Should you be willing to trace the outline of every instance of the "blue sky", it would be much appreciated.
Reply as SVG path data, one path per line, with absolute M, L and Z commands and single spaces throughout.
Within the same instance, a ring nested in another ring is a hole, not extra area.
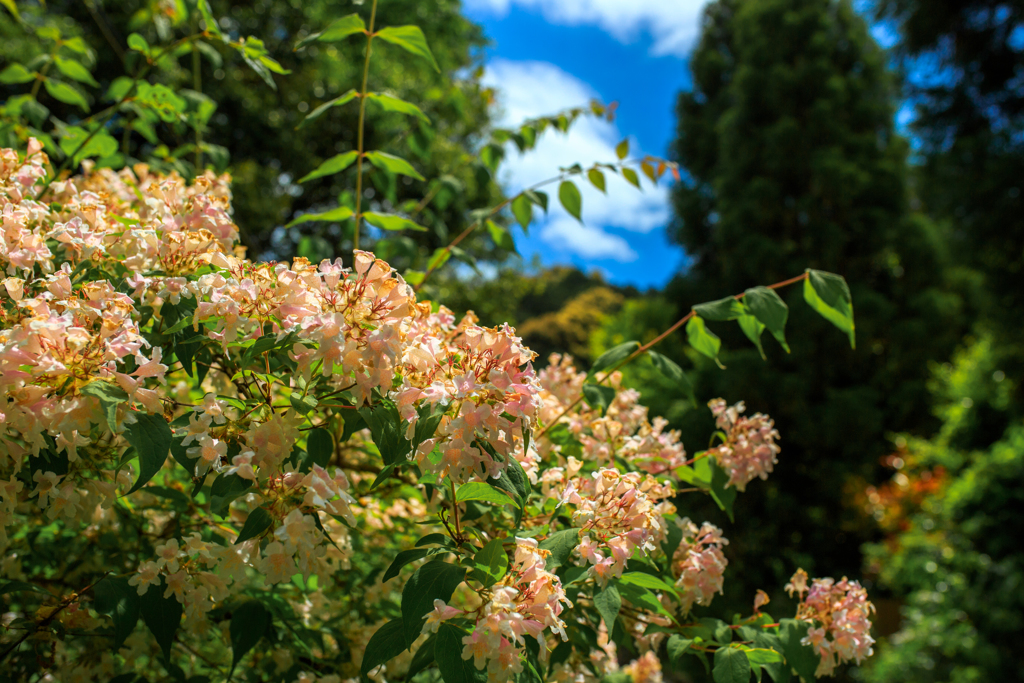
M 502 179 L 511 191 L 556 174 L 559 166 L 615 160 L 614 145 L 623 137 L 630 136 L 634 151 L 667 157 L 674 130 L 674 104 L 679 91 L 689 86 L 686 57 L 697 35 L 701 1 L 683 0 L 466 0 L 467 15 L 481 24 L 494 44 L 487 52 L 487 82 L 498 90 L 504 121 L 509 124 L 587 102 L 590 97 L 619 104 L 614 125 L 585 120 L 567 137 L 551 132 L 535 152 L 522 157 L 512 148 Z M 622 181 L 609 182 L 607 198 L 592 189 L 584 189 L 583 226 L 558 208 L 533 226 L 528 237 L 519 237 L 520 251 L 528 261 L 537 253 L 545 264 L 568 263 L 602 271 L 611 282 L 645 288 L 662 286 L 684 263 L 685 253 L 666 239 L 665 226 L 670 217 L 667 187 L 646 185 L 642 194 Z

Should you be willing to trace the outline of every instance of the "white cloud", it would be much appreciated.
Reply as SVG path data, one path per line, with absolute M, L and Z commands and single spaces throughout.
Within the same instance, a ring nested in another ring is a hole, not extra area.
M 583 226 L 558 204 L 556 184 L 543 188 L 551 196 L 549 217 L 541 225 L 540 234 L 543 241 L 558 250 L 587 258 L 606 258 L 626 262 L 638 257 L 625 238 L 608 232 L 607 228 L 644 233 L 663 227 L 669 219 L 667 186 L 652 187 L 645 180 L 643 193 L 631 186 L 617 174 L 606 172 L 607 195 L 603 194 L 580 176 L 575 177 L 582 196 Z M 540 62 L 519 62 L 497 59 L 488 64 L 484 82 L 498 91 L 501 124 L 513 126 L 525 120 L 586 103 L 597 95 L 588 85 L 552 64 Z M 522 154 L 510 143 L 500 179 L 510 191 L 517 191 L 558 174 L 558 169 L 578 162 L 585 167 L 596 162 L 616 161 L 615 146 L 622 136 L 613 124 L 584 116 L 574 124 L 567 136 L 552 130 L 546 132 L 533 151 Z
M 541 12 L 548 22 L 564 25 L 596 25 L 623 43 L 631 42 L 644 32 L 655 40 L 650 51 L 656 55 L 686 56 L 698 35 L 701 12 L 707 0 L 467 0 L 466 4 L 470 9 L 488 11 L 498 15 L 505 15 L 512 5 Z

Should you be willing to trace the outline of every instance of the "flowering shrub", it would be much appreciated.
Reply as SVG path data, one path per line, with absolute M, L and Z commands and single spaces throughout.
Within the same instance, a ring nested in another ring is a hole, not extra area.
M 637 392 L 622 387 L 616 368 L 645 352 L 666 374 L 686 380 L 678 366 L 635 342 L 610 350 L 585 374 L 564 356 L 535 373 L 532 354 L 507 325 L 488 329 L 418 297 L 404 278 L 370 253 L 357 251 L 352 262 L 255 263 L 244 258 L 231 217 L 228 178 L 204 174 L 191 183 L 138 166 L 118 172 L 100 168 L 44 185 L 51 167 L 35 141 L 24 151 L 0 150 L 0 267 L 5 271 L 0 305 L 0 594 L 9 601 L 0 650 L 5 674 L 17 680 L 216 679 L 243 669 L 246 680 L 321 681 L 430 678 L 435 667 L 444 681 L 598 680 L 609 676 L 656 682 L 683 657 L 712 658 L 715 681 L 744 681 L 765 669 L 777 682 L 793 671 L 806 680 L 831 673 L 837 662 L 870 655 L 869 602 L 856 582 L 815 580 L 794 619 L 772 620 L 759 592 L 752 615 L 727 622 L 699 615 L 722 589 L 727 563 L 721 529 L 676 516 L 680 489 L 710 495 L 729 513 L 736 492 L 777 464 L 779 436 L 766 416 L 741 417 L 743 406 L 711 401 L 722 445 L 688 456 L 677 435 L 639 404 Z M 759 288 L 701 307 L 681 320 L 695 349 L 718 355 L 705 321 L 750 317 L 762 328 L 779 324 L 772 289 Z M 838 316 L 836 277 L 811 271 L 801 279 L 812 306 Z M 807 576 L 797 574 L 791 587 L 803 595 Z

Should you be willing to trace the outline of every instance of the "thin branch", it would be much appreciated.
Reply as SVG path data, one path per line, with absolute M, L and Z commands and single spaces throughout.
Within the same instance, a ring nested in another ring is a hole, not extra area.
M 364 130 L 368 75 L 372 47 L 372 43 L 377 5 L 377 0 L 373 0 L 370 19 L 367 34 L 367 40 L 360 97 L 360 104 L 357 133 L 358 145 L 357 170 L 353 246 L 353 254 L 359 247 L 360 225 L 362 217 L 362 193 L 364 150 Z

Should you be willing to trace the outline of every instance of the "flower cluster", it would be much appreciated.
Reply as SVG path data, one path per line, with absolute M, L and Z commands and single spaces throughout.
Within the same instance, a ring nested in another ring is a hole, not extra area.
M 523 671 L 522 660 L 527 637 L 534 638 L 543 645 L 546 641 L 543 636 L 545 629 L 566 640 L 565 624 L 559 616 L 566 607 L 571 607 L 558 577 L 545 569 L 546 551 L 539 550 L 537 540 L 516 537 L 514 555 L 509 570 L 500 583 L 490 587 L 483 593 L 485 600 L 478 608 L 465 610 L 446 605 L 442 600 L 435 600 L 435 608 L 427 617 L 424 632 L 436 632 L 440 623 L 456 617 L 471 617 L 475 622 L 472 632 L 463 638 L 463 659 L 472 660 L 477 669 L 487 669 L 488 679 L 494 683 L 506 681 Z
M 729 543 L 723 536 L 721 529 L 707 522 L 698 527 L 687 518 L 678 521 L 683 533 L 683 538 L 673 557 L 673 574 L 678 577 L 676 585 L 680 590 L 680 605 L 683 612 L 689 612 L 694 604 L 705 606 L 710 604 L 715 594 L 723 592 L 724 572 L 728 563 L 721 548 Z
M 729 475 L 727 486 L 733 486 L 743 492 L 747 484 L 757 476 L 764 480 L 778 462 L 777 458 L 780 448 L 775 442 L 779 435 L 772 420 L 760 413 L 749 416 L 740 415 L 746 410 L 742 401 L 728 407 L 724 399 L 712 399 L 708 404 L 716 419 L 716 426 L 724 432 L 724 443 L 708 451 L 708 455 L 715 458 L 721 466 Z
M 802 599 L 796 617 L 812 624 L 801 644 L 810 645 L 821 658 L 815 676 L 831 676 L 838 663 L 855 660 L 858 664 L 873 653 L 874 640 L 870 634 L 870 615 L 876 610 L 868 598 L 866 590 L 856 581 L 850 581 L 845 577 L 837 583 L 832 578 L 814 579 L 808 589 L 807 583 L 808 575 L 799 568 L 785 588 L 790 595 L 799 594 Z

